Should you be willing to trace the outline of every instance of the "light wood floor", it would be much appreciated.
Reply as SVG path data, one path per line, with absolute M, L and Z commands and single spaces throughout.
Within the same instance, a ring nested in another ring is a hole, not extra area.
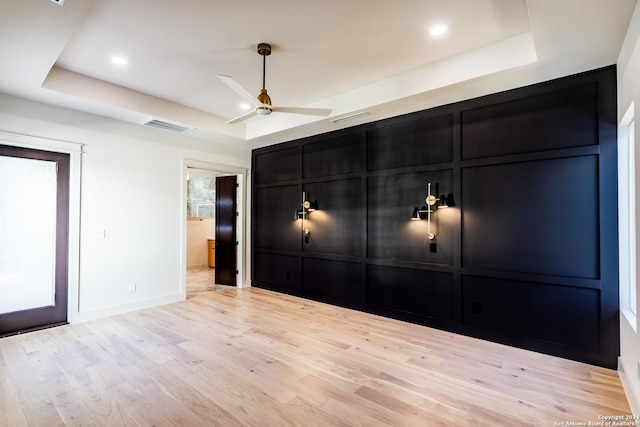
M 211 268 L 205 268 L 201 269 L 186 270 L 186 298 L 188 299 L 202 294 L 208 292 L 214 292 L 231 289 L 236 287 L 217 284 L 214 284 L 215 277 L 215 269 Z
M 182 302 L 102 319 L 0 339 L 0 425 L 15 426 L 101 425 L 106 426 L 395 426 L 553 426 L 565 422 L 598 422 L 598 416 L 630 414 L 617 372 L 565 360 L 254 288 L 233 289 L 206 292 Z

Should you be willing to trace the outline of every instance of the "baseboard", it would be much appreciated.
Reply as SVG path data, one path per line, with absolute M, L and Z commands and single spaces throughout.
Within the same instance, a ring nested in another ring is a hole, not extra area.
M 634 415 L 640 415 L 640 401 L 639 396 L 635 393 L 631 383 L 628 376 L 630 372 L 625 368 L 623 360 L 619 356 L 618 361 L 618 372 L 631 410 Z
M 79 313 L 69 313 L 68 322 L 72 324 L 101 318 L 125 313 L 129 312 L 158 306 L 180 301 L 183 299 L 178 294 L 144 300 L 142 300 L 120 305 L 78 312 Z

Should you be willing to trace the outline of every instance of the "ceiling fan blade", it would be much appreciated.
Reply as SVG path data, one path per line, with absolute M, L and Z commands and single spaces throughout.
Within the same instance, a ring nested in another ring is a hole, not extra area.
M 232 124 L 240 122 L 250 118 L 258 114 L 256 112 L 255 110 L 249 112 L 237 117 L 230 120 L 225 123 L 230 124 Z
M 287 107 L 271 107 L 272 111 L 277 112 L 282 112 L 287 113 L 307 115 L 322 116 L 327 116 L 331 113 L 332 109 L 314 108 L 309 108 Z
M 225 75 L 218 74 L 217 77 L 230 88 L 251 104 L 256 107 L 261 107 L 263 104 L 254 96 L 250 92 L 235 81 L 232 77 Z

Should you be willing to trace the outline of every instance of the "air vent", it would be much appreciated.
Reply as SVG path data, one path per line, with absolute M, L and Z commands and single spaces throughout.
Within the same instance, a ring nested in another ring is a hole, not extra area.
M 178 133 L 186 133 L 196 129 L 186 125 L 168 122 L 160 119 L 151 118 L 141 124 L 145 126 L 157 128 L 166 130 Z
M 66 0 L 50 0 L 53 2 L 60 5 L 60 6 L 64 5 L 64 4 Z
M 366 111 L 362 111 L 364 112 L 360 112 L 340 117 L 330 120 L 334 123 L 339 123 L 344 121 L 351 120 L 369 115 L 370 113 Z

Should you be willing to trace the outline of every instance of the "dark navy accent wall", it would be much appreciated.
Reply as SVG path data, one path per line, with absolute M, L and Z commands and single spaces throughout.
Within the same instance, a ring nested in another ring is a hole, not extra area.
M 564 78 L 253 151 L 252 285 L 313 299 L 615 369 L 619 352 L 618 300 L 616 68 L 612 66 Z M 436 210 L 431 220 L 436 239 L 428 240 L 426 221 L 409 221 L 414 206 L 423 206 L 429 181 L 434 195 L 452 195 L 455 207 Z M 301 220 L 294 219 L 294 211 L 299 208 L 303 190 L 320 208 L 307 216 L 308 237 L 303 236 Z

